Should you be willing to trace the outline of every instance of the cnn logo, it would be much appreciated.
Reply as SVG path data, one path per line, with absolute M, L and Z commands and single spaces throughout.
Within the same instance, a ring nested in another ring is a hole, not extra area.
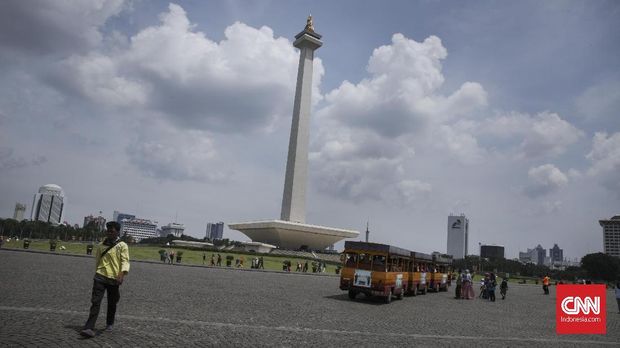
M 606 290 L 605 285 L 594 284 L 590 285 L 573 285 L 563 284 L 557 286 L 556 295 L 556 334 L 606 334 Z
M 589 315 L 591 310 L 592 313 L 597 315 L 600 314 L 600 297 L 583 297 L 585 298 L 578 297 L 568 296 L 561 301 L 561 308 L 563 312 L 569 315 L 576 315 L 581 313 L 585 315 Z

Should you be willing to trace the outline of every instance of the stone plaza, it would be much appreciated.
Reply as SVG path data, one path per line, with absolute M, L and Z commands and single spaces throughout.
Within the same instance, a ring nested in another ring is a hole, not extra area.
M 354 301 L 349 300 L 346 293 L 338 290 L 338 276 L 214 268 L 199 266 L 170 265 L 147 262 L 132 262 L 130 273 L 122 287 L 115 328 L 110 332 L 98 332 L 97 338 L 89 339 L 80 338 L 79 331 L 87 318 L 94 267 L 92 258 L 0 249 L 0 346 L 45 346 L 49 347 L 86 346 L 207 346 L 236 347 L 277 346 L 287 347 L 308 346 L 363 346 L 367 347 L 388 346 L 511 346 L 620 346 L 620 317 L 612 290 L 607 293 L 607 335 L 581 335 L 561 336 L 555 335 L 555 291 L 552 287 L 550 296 L 544 296 L 540 286 L 511 284 L 506 301 L 466 300 L 453 300 L 453 290 L 411 297 L 388 304 L 361 296 Z M 101 330 L 105 322 L 105 299 L 96 328 Z

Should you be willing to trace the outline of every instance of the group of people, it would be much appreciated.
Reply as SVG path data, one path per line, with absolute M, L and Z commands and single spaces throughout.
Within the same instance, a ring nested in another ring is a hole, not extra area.
M 467 268 L 464 273 L 460 268 L 456 279 L 455 298 L 458 299 L 474 299 L 475 296 L 474 293 L 472 281 L 472 275 Z
M 473 277 L 467 268 L 464 273 L 460 268 L 456 278 L 455 299 L 474 299 L 475 297 L 473 287 Z M 496 298 L 495 293 L 497 285 L 497 280 L 495 274 L 491 272 L 492 273 L 486 273 L 480 284 L 480 291 L 479 298 L 487 299 L 494 302 Z M 500 292 L 502 299 L 506 298 L 508 287 L 507 279 L 504 278 L 500 285 Z
M 173 264 L 174 263 L 174 259 L 176 255 L 175 251 L 173 250 L 169 250 L 171 251 L 164 251 L 163 255 L 162 256 L 162 261 L 165 263 Z
M 212 254 L 210 261 L 210 265 L 213 266 L 221 266 L 222 258 L 220 254 L 218 252 L 216 261 L 216 253 Z M 206 264 L 206 257 L 207 257 L 206 253 L 203 253 L 203 265 Z

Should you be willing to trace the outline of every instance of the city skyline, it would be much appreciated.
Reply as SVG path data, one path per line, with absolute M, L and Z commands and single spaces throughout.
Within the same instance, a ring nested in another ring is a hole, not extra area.
M 612 1 L 524 2 L 392 2 L 387 9 L 381 2 L 319 1 L 311 3 L 269 2 L 129 2 L 110 0 L 95 4 L 87 2 L 5 2 L 0 17 L 0 124 L 0 216 L 12 217 L 16 202 L 29 202 L 37 187 L 51 182 L 62 187 L 70 200 L 65 204 L 66 220 L 73 224 L 100 210 L 109 218 L 115 209 L 161 221 L 182 221 L 190 235 L 202 238 L 206 221 L 231 222 L 279 215 L 298 54 L 291 42 L 310 13 L 325 43 L 315 57 L 306 214 L 308 222 L 363 231 L 368 220 L 372 226 L 371 241 L 392 244 L 423 252 L 441 251 L 446 247 L 445 215 L 461 211 L 471 220 L 468 249 L 475 254 L 479 243 L 505 245 L 507 258 L 536 244 L 550 246 L 560 241 L 565 255 L 571 258 L 603 250 L 603 232 L 597 221 L 620 214 L 620 119 L 617 114 L 620 107 L 620 25 L 616 19 L 620 4 Z M 248 240 L 242 234 L 226 229 L 225 235 L 233 239 Z

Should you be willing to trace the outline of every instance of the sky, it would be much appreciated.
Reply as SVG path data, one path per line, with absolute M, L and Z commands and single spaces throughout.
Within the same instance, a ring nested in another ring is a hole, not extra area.
M 432 1 L 181 1 L 65 0 L 61 1 L 7 0 L 0 17 L 0 217 L 12 217 L 16 202 L 27 203 L 29 216 L 34 194 L 42 184 L 59 184 L 66 194 L 65 221 L 82 224 L 84 216 L 101 213 L 110 220 L 115 209 L 164 224 L 177 221 L 186 225 L 186 234 L 204 238 L 206 223 L 279 219 L 299 53 L 291 44 L 312 13 L 315 30 L 322 35 L 323 46 L 315 52 L 306 223 L 362 231 L 369 225 L 371 241 L 396 245 L 420 252 L 446 251 L 448 214 L 465 214 L 470 221 L 469 253 L 478 254 L 478 243 L 503 245 L 509 258 L 539 244 L 548 249 L 557 243 L 570 260 L 603 249 L 602 230 L 597 221 L 620 213 L 620 3 L 616 1 Z M 227 229 L 223 236 L 237 240 L 250 240 L 241 233 Z

